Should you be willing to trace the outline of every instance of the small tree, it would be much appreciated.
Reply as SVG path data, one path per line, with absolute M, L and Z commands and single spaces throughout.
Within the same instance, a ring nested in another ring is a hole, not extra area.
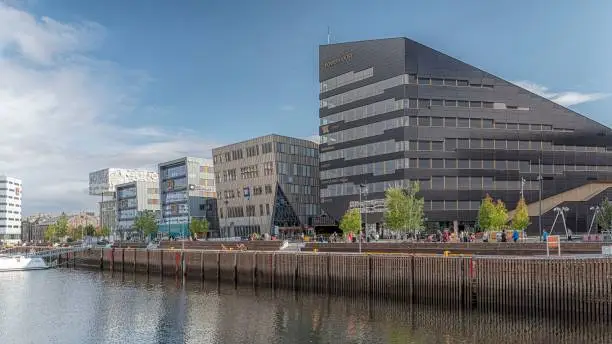
M 521 197 L 516 207 L 512 220 L 511 227 L 516 230 L 523 230 L 530 224 L 529 219 L 529 215 L 527 206 L 524 197 Z
M 419 230 L 423 228 L 424 210 L 424 198 L 416 196 L 419 191 L 419 184 L 415 180 L 408 189 L 394 188 L 387 189 L 385 193 L 385 203 L 386 209 L 384 217 L 387 227 L 397 231 Z
M 156 217 L 154 212 L 150 210 L 146 210 L 139 212 L 133 224 L 134 229 L 148 237 L 152 234 L 157 232 L 158 227 Z
M 80 225 L 78 226 L 73 226 L 69 228 L 69 232 L 68 234 L 72 239 L 77 240 L 81 239 L 84 234 L 84 226 Z
M 355 234 L 361 230 L 361 218 L 360 209 L 356 208 L 347 211 L 343 216 L 340 222 L 340 228 L 345 235 L 351 233 Z
M 385 204 L 386 210 L 384 214 L 384 220 L 387 227 L 396 231 L 405 231 L 408 225 L 407 220 L 408 206 L 405 191 L 399 188 L 390 188 L 385 191 Z
M 193 239 L 201 238 L 204 234 L 208 232 L 209 228 L 209 223 L 205 218 L 201 219 L 193 218 L 190 223 L 189 228 L 191 234 Z
M 493 213 L 491 219 L 491 227 L 496 230 L 500 230 L 504 228 L 508 221 L 508 217 L 507 210 L 503 201 L 499 199 L 495 204 Z
M 600 228 L 604 229 L 608 229 L 612 228 L 612 201 L 611 203 L 606 196 L 601 202 L 599 211 L 597 215 L 597 223 Z
M 44 233 L 44 237 L 46 241 L 53 242 L 56 240 L 56 226 L 55 224 L 51 224 L 47 226 Z
M 98 236 L 105 238 L 109 237 L 110 235 L 110 229 L 105 225 L 100 228 L 99 226 L 97 232 Z
M 91 224 L 89 224 L 84 227 L 84 229 L 85 235 L 90 236 L 94 236 L 96 231 L 94 226 Z
M 495 210 L 495 206 L 492 199 L 488 193 L 482 201 L 479 209 L 477 222 L 477 226 L 483 231 L 487 231 L 492 229 L 492 225 L 491 221 L 493 214 Z
M 55 225 L 55 233 L 58 239 L 59 238 L 63 238 L 67 235 L 69 234 L 68 218 L 67 218 L 66 214 L 62 214 L 59 218 Z

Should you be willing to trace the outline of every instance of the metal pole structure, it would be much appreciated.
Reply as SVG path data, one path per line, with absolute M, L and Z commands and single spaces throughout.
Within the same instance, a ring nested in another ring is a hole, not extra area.
M 359 253 L 363 252 L 362 251 L 361 246 L 361 230 L 362 224 L 361 226 L 362 220 L 362 188 L 360 184 L 359 189 L 359 207 L 360 221 L 359 240 Z
M 524 198 L 524 186 L 526 181 L 525 178 L 521 177 L 521 185 L 520 194 L 521 198 Z
M 538 158 L 539 168 L 539 173 L 538 177 L 539 183 L 539 209 L 538 224 L 539 228 L 540 240 L 542 240 L 542 218 L 541 220 L 542 214 L 542 194 L 543 184 L 542 169 L 541 158 Z
M 587 231 L 587 236 L 591 234 L 590 233 L 592 229 L 595 219 L 599 210 L 599 208 L 598 206 L 594 207 L 592 206 L 591 205 L 590 210 L 594 210 L 593 217 L 592 217 L 588 232 Z
M 228 217 L 229 216 L 228 211 L 228 201 L 226 200 L 224 201 L 225 207 L 225 228 L 226 236 L 229 237 Z

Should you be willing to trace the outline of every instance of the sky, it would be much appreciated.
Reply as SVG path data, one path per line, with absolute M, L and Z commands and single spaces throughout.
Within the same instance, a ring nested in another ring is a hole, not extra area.
M 318 132 L 318 45 L 326 43 L 329 26 L 332 42 L 394 37 L 408 37 L 513 82 L 605 124 L 611 126 L 612 90 L 612 44 L 608 44 L 612 28 L 612 1 L 440 1 L 342 1 L 322 0 L 300 1 L 113 0 L 97 1 L 69 0 L 0 0 L 0 173 L 23 179 L 23 213 L 95 210 L 97 198 L 87 195 L 88 172 L 110 167 L 155 169 L 156 163 L 184 156 L 211 157 L 211 148 L 270 133 L 306 138 L 315 137 Z

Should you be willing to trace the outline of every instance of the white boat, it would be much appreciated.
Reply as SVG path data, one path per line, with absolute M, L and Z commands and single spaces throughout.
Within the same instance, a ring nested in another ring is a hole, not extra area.
M 49 268 L 43 259 L 39 257 L 29 257 L 18 255 L 0 255 L 0 272 L 15 271 L 40 270 Z

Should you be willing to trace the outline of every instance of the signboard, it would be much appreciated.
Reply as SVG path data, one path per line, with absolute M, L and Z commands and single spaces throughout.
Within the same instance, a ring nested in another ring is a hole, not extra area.
M 602 255 L 611 256 L 612 256 L 612 246 L 602 246 Z
M 551 255 L 550 254 L 550 249 L 557 249 L 559 257 L 561 255 L 560 244 L 560 236 L 558 235 L 549 235 L 547 238 L 546 244 L 547 252 L 547 256 Z

